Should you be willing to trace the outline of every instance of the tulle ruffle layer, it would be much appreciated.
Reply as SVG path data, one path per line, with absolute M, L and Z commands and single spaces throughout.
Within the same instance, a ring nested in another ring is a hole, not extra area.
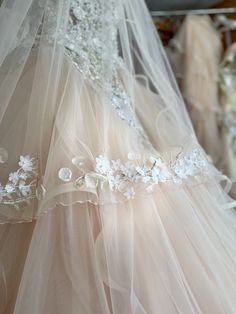
M 189 156 L 198 146 L 192 135 L 187 133 L 183 124 L 171 109 L 167 110 L 159 96 L 152 92 L 147 80 L 141 74 L 133 78 L 124 68 L 120 69 L 120 78 L 128 94 L 132 94 L 132 100 L 133 108 L 114 106 L 103 88 L 84 78 L 80 71 L 62 51 L 56 51 L 57 63 L 61 63 L 59 74 L 56 67 L 52 67 L 51 79 L 52 83 L 48 87 L 48 72 L 41 69 L 49 67 L 52 56 L 52 50 L 45 47 L 39 51 L 34 50 L 26 64 L 24 70 L 13 94 L 3 122 L 0 127 L 1 136 L 0 145 L 8 154 L 8 159 L 1 168 L 1 183 L 0 198 L 3 194 L 0 205 L 0 223 L 10 222 L 12 223 L 30 221 L 59 204 L 67 206 L 78 202 L 83 203 L 101 204 L 120 203 L 127 201 L 125 186 L 116 189 L 121 193 L 114 193 L 115 188 L 102 188 L 98 181 L 105 185 L 104 180 L 104 171 L 107 161 L 118 163 L 127 164 L 129 154 L 139 155 L 139 161 L 132 162 L 136 166 L 147 168 L 145 162 L 151 158 L 161 158 L 166 167 L 172 167 L 181 156 Z M 194 173 L 184 177 L 183 183 L 193 185 L 206 182 L 219 175 L 209 164 L 209 173 L 202 171 L 202 176 L 189 181 L 184 182 L 187 177 L 193 177 Z M 105 156 L 106 160 L 99 164 L 103 172 L 95 173 L 97 158 Z M 148 185 L 143 184 L 138 186 L 136 193 L 147 194 L 146 189 Z M 158 183 L 172 187 L 168 180 L 162 180 L 159 174 Z M 123 169 L 119 176 L 128 177 L 131 169 Z M 128 198 L 132 197 L 133 186 L 129 185 L 129 191 Z M 146 181 L 149 179 L 142 169 L 139 176 L 146 176 Z M 149 165 L 150 172 L 157 161 Z M 43 97 L 45 90 L 47 86 L 47 95 Z M 4 194 L 5 190 L 14 192 Z
M 1 226 L 1 256 L 4 278 L 1 291 L 1 313 L 9 308 L 14 308 L 14 314 L 30 312 L 37 314 L 54 312 L 59 314 L 70 313 L 144 313 L 149 314 L 158 312 L 163 313 L 233 313 L 236 307 L 235 288 L 236 277 L 235 268 L 236 257 L 235 242 L 235 213 L 230 210 L 224 210 L 220 207 L 226 200 L 224 193 L 214 182 L 189 188 L 188 185 L 173 190 L 166 187 L 158 187 L 157 191 L 150 195 L 139 195 L 133 200 L 120 204 L 93 205 L 88 203 L 63 206 L 59 205 L 47 214 L 37 219 L 34 229 L 31 223 Z M 12 250 L 14 244 L 16 249 Z

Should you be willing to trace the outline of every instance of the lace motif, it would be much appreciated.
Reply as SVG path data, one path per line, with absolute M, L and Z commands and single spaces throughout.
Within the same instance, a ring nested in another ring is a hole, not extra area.
M 113 191 L 121 193 L 128 199 L 133 199 L 138 188 L 143 185 L 149 193 L 154 191 L 156 185 L 169 182 L 173 183 L 180 186 L 186 178 L 207 175 L 208 171 L 207 161 L 204 159 L 201 151 L 197 149 L 190 154 L 183 157 L 177 157 L 175 161 L 168 166 L 161 157 L 151 157 L 147 160 L 143 160 L 140 154 L 134 153 L 129 153 L 127 162 L 123 163 L 119 160 L 108 160 L 105 156 L 101 155 L 96 158 L 96 166 L 94 171 L 90 171 L 84 172 L 82 165 L 78 167 L 78 173 L 80 174 L 73 182 L 78 189 L 85 186 L 89 188 L 96 188 L 100 185 L 102 188 L 106 187 Z M 73 171 L 69 168 L 61 168 L 58 172 L 58 176 L 61 181 L 68 182 L 72 181 Z M 76 164 L 73 162 L 79 157 L 74 157 L 72 163 Z M 76 172 L 74 176 L 78 176 Z
M 122 64 L 122 59 L 119 57 L 117 39 L 117 25 L 119 21 L 118 7 L 116 1 L 110 0 L 89 1 L 85 0 L 75 0 L 71 3 L 69 23 L 66 36 L 62 35 L 67 53 L 71 57 L 78 68 L 86 78 L 94 82 L 106 92 L 110 100 L 112 105 L 122 120 L 126 121 L 131 127 L 135 128 L 142 137 L 147 141 L 146 136 L 133 111 L 131 101 L 124 89 L 118 75 L 118 72 Z
M 0 181 L 0 204 L 13 205 L 16 209 L 20 209 L 20 205 L 27 203 L 32 199 L 34 199 L 36 195 L 37 173 L 37 165 L 36 158 L 32 158 L 28 156 L 20 156 L 20 159 L 18 163 L 19 167 L 16 171 L 10 173 L 7 182 L 4 186 Z M 7 160 L 5 158 L 4 162 Z

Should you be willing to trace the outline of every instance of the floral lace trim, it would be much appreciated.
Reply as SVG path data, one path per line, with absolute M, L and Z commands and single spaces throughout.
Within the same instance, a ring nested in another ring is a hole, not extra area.
M 185 178 L 207 175 L 208 171 L 208 164 L 201 151 L 197 149 L 191 153 L 183 157 L 177 157 L 175 161 L 168 166 L 161 157 L 156 157 L 150 156 L 148 160 L 143 160 L 140 154 L 136 153 L 129 153 L 127 162 L 123 163 L 119 160 L 109 160 L 106 156 L 101 155 L 96 158 L 96 166 L 94 171 L 84 172 L 81 162 L 78 168 L 79 176 L 73 181 L 75 186 L 79 189 L 85 186 L 89 188 L 96 188 L 99 186 L 102 188 L 107 188 L 113 191 L 121 193 L 128 199 L 133 199 L 139 186 L 143 184 L 147 192 L 150 193 L 154 191 L 156 185 L 163 183 L 170 182 L 180 186 Z M 71 182 L 74 174 L 70 168 L 61 168 L 58 172 L 59 179 L 65 182 Z M 75 157 L 72 161 L 74 165 L 76 160 L 79 160 L 79 157 Z
M 200 149 L 196 149 L 189 154 L 184 156 L 177 156 L 176 159 L 168 164 L 160 157 L 151 156 L 147 159 L 142 158 L 141 154 L 129 152 L 127 162 L 123 163 L 119 160 L 110 160 L 105 156 L 101 155 L 96 158 L 95 163 L 95 169 L 91 171 L 86 168 L 80 157 L 74 157 L 71 162 L 78 169 L 73 172 L 70 168 L 64 167 L 59 169 L 58 174 L 59 179 L 64 182 L 72 182 L 78 190 L 85 187 L 92 189 L 100 188 L 105 189 L 122 194 L 127 199 L 133 199 L 136 193 L 140 188 L 144 188 L 149 193 L 153 192 L 156 186 L 160 184 L 169 182 L 180 186 L 186 178 L 192 177 L 205 176 L 208 174 L 208 163 Z M 43 186 L 37 186 L 38 180 L 37 163 L 37 159 L 27 156 L 21 156 L 18 163 L 19 167 L 16 171 L 10 173 L 6 185 L 0 184 L 0 204 L 12 205 L 19 210 L 25 204 L 29 203 L 30 200 L 37 198 L 39 199 L 44 197 L 46 191 Z M 0 148 L 0 159 L 1 163 L 6 162 L 6 151 Z
M 7 183 L 5 185 L 0 182 L 0 204 L 13 205 L 16 209 L 20 209 L 20 205 L 27 203 L 32 199 L 36 198 L 36 194 L 37 176 L 38 176 L 36 163 L 36 158 L 32 158 L 27 155 L 25 156 L 20 156 L 20 159 L 18 163 L 19 167 L 16 171 L 10 173 L 8 179 Z M 6 158 L 3 159 L 3 155 L 5 158 L 8 153 L 1 148 L 1 158 L 2 162 L 0 163 L 6 162 Z

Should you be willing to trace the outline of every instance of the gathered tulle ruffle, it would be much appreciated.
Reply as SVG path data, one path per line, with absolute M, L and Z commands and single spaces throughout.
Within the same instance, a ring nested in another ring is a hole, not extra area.
M 24 313 L 28 311 L 39 313 L 55 312 L 59 314 L 69 310 L 70 313 L 127 313 L 156 313 L 157 309 L 162 313 L 233 313 L 236 306 L 234 285 L 236 279 L 235 264 L 236 260 L 235 239 L 235 212 L 222 210 L 221 205 L 227 200 L 219 185 L 212 182 L 196 186 L 171 189 L 160 185 L 155 193 L 148 195 L 139 195 L 134 199 L 122 204 L 93 205 L 88 203 L 63 206 L 59 205 L 45 215 L 38 217 L 28 251 L 23 252 L 27 257 L 19 288 L 13 287 L 8 288 L 8 300 L 16 298 L 14 313 Z M 6 262 L 10 269 L 15 262 L 10 257 L 3 260 L 3 270 Z M 12 243 L 13 230 L 5 234 L 8 244 Z M 8 286 L 10 273 L 4 272 Z M 23 265 L 17 265 L 16 269 L 22 270 Z M 30 229 L 24 223 L 21 228 Z

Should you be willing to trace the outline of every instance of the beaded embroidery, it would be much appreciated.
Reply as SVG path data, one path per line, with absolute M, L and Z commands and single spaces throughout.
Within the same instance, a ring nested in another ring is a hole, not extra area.
M 122 65 L 122 60 L 119 56 L 117 38 L 117 26 L 119 21 L 118 14 L 118 7 L 115 0 L 100 0 L 96 1 L 80 0 L 73 0 L 71 4 L 69 22 L 66 36 L 62 33 L 61 35 L 64 41 L 64 45 L 67 53 L 72 59 L 78 68 L 86 78 L 101 87 L 110 100 L 112 105 L 122 120 L 126 121 L 130 126 L 134 128 L 145 141 L 148 142 L 147 138 L 138 120 L 134 114 L 130 98 L 125 91 L 118 76 L 119 69 Z
M 134 112 L 130 97 L 125 90 L 118 73 L 123 66 L 123 59 L 119 56 L 118 43 L 118 34 L 117 30 L 119 21 L 119 6 L 115 0 L 98 0 L 94 1 L 82 0 L 72 0 L 70 4 L 68 24 L 67 27 L 60 27 L 56 38 L 54 38 L 56 33 L 55 24 L 56 24 L 55 15 L 55 9 L 56 5 L 55 0 L 50 0 L 49 3 L 47 13 L 48 18 L 46 22 L 49 30 L 48 34 L 44 34 L 44 39 L 46 39 L 46 43 L 51 44 L 54 40 L 65 48 L 65 53 L 73 62 L 77 68 L 94 88 L 98 88 L 102 90 L 121 119 L 137 131 L 140 138 L 146 146 L 151 146 L 147 137 L 139 121 Z M 35 48 L 39 40 L 42 29 L 40 27 Z

